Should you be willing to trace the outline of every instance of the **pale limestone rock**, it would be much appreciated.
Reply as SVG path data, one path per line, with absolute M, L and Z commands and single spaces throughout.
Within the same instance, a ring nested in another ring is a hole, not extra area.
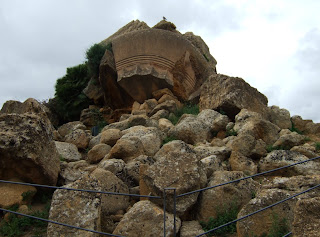
M 95 164 L 99 162 L 110 152 L 111 148 L 112 147 L 106 144 L 99 144 L 95 146 L 88 152 L 87 162 L 91 164 Z
M 284 217 L 287 221 L 289 229 L 293 218 L 293 204 L 292 199 L 288 201 L 283 203 L 256 214 L 256 215 L 249 217 L 237 222 L 237 232 L 238 236 L 243 237 L 250 235 L 254 235 L 261 236 L 264 234 L 268 234 L 271 228 L 272 224 L 280 223 Z M 261 191 L 257 192 L 256 197 L 252 199 L 242 208 L 238 214 L 238 218 L 258 210 L 282 200 L 290 196 L 287 190 L 273 189 L 262 189 Z
M 316 237 L 320 236 L 320 215 L 319 211 L 320 207 L 320 197 L 316 197 L 314 198 L 299 200 L 296 204 L 294 214 L 294 218 L 292 232 L 294 236 L 309 237 Z
M 19 114 L 14 113 L 12 114 L 0 114 L 0 179 L 7 180 L 11 178 L 18 178 L 26 182 L 42 184 L 55 185 L 57 180 L 60 169 L 60 164 L 59 155 L 52 137 L 51 124 L 48 124 L 48 120 L 44 120 L 40 117 L 31 113 Z
M 197 236 L 204 233 L 204 229 L 203 231 L 202 227 L 198 221 L 183 221 L 182 224 L 180 231 L 180 237 L 192 237 Z M 203 235 L 201 236 L 205 237 L 208 235 Z
M 219 74 L 213 74 L 203 83 L 200 98 L 200 111 L 206 109 L 223 110 L 230 118 L 234 118 L 242 109 L 246 109 L 257 112 L 262 114 L 266 114 L 268 101 L 267 97 L 252 87 L 241 78 L 234 77 L 230 77 L 225 75 Z
M 160 208 L 151 202 L 146 200 L 144 201 L 140 201 L 133 205 L 133 207 L 126 213 L 117 226 L 113 233 L 113 234 L 117 235 L 126 236 L 137 236 L 141 237 L 160 236 L 164 236 L 163 229 L 163 219 L 164 213 L 162 208 Z M 172 214 L 166 213 L 166 236 L 171 237 L 173 236 L 173 223 L 174 219 Z M 179 231 L 181 225 L 181 221 L 177 216 L 176 220 L 176 224 L 177 232 Z
M 201 193 L 200 200 L 198 201 L 197 220 L 202 221 L 208 221 L 210 217 L 215 218 L 217 217 L 218 211 L 222 203 L 226 205 L 226 206 L 235 205 L 240 208 L 244 206 L 251 198 L 252 192 L 255 192 L 257 188 L 257 183 L 251 179 L 247 179 L 239 182 L 230 184 L 215 188 L 206 190 Z M 246 176 L 240 171 L 216 171 L 211 178 L 207 186 L 209 187 L 227 182 L 241 178 Z
M 74 130 L 79 129 L 85 130 L 86 128 L 86 127 L 82 122 L 78 121 L 73 121 L 75 122 L 71 122 L 64 124 L 58 128 L 58 131 L 60 135 L 64 138 L 66 136 Z
M 104 159 L 98 164 L 98 168 L 102 168 L 103 169 L 111 172 L 116 175 L 122 172 L 124 172 L 123 171 L 125 167 L 125 162 L 123 160 L 119 159 Z
M 224 169 L 223 170 L 222 160 L 216 155 L 211 155 L 209 156 L 204 158 L 200 160 L 204 169 L 205 169 L 206 175 L 208 179 L 210 178 L 215 171 L 223 171 Z
M 236 151 L 232 151 L 229 161 L 232 171 L 242 171 L 247 175 L 251 175 L 256 174 L 258 170 L 257 168 L 257 164 L 254 163 L 251 159 Z
M 309 160 L 306 156 L 293 151 L 283 150 L 275 150 L 270 152 L 267 156 L 261 159 L 259 163 L 259 168 L 260 172 L 271 170 L 277 168 L 284 166 L 293 164 L 299 162 Z M 320 174 L 320 168 L 318 163 L 314 161 L 309 161 L 311 162 L 307 162 L 288 168 L 279 170 L 279 171 L 274 172 L 268 174 L 274 176 L 278 175 L 282 176 L 286 176 L 305 175 Z
M 272 145 L 275 147 L 282 147 L 286 149 L 289 149 L 295 146 L 298 146 L 303 144 L 304 142 L 305 136 L 299 134 L 295 132 L 291 132 L 288 134 L 280 135 L 279 139 Z
M 86 174 L 88 174 L 96 168 L 96 167 L 97 166 L 88 164 L 85 160 L 79 160 L 81 161 L 72 162 L 66 163 L 68 162 L 61 162 L 61 171 L 59 174 L 60 178 L 59 183 L 62 185 L 69 184 L 75 181 L 81 177 Z
M 140 164 L 144 164 L 151 165 L 156 161 L 153 158 L 145 155 L 141 155 L 129 162 L 125 165 L 125 174 L 131 178 L 132 178 L 136 185 L 138 185 L 140 180 Z
M 76 146 L 76 145 L 70 143 L 62 142 L 55 141 L 55 143 L 56 147 L 61 159 L 63 159 L 68 162 L 72 162 L 81 160 L 81 155 L 78 151 L 78 149 Z
M 225 115 L 223 115 L 213 110 L 209 109 L 204 109 L 197 115 L 197 119 L 205 124 L 213 131 L 217 132 L 221 130 L 226 130 L 226 127 L 229 122 L 229 118 Z
M 91 137 L 90 133 L 81 129 L 76 129 L 72 131 L 67 135 L 65 137 L 65 142 L 74 144 L 75 145 L 80 149 L 84 149 L 88 147 Z
M 307 143 L 306 143 L 301 146 L 295 146 L 290 149 L 291 151 L 295 151 L 303 155 L 304 155 L 309 158 L 313 158 L 317 157 L 317 155 L 315 147 Z
M 204 169 L 200 165 L 196 154 L 194 150 L 190 148 L 187 144 L 181 141 L 173 141 L 164 145 L 154 157 L 156 161 L 153 165 L 149 166 L 142 176 L 142 178 L 152 195 L 162 196 L 163 188 L 172 187 L 176 188 L 176 193 L 179 194 L 199 189 L 206 183 L 206 177 Z M 179 198 L 177 201 L 177 214 L 180 216 L 184 214 L 196 203 L 199 192 L 194 194 Z M 169 205 L 167 210 L 172 212 L 172 203 L 173 193 L 168 191 L 167 196 Z M 158 200 L 151 200 L 155 202 Z
M 164 110 L 160 110 L 150 117 L 150 119 L 156 120 L 160 120 L 162 118 L 168 118 L 169 116 L 169 111 L 162 109 Z
M 55 221 L 94 230 L 101 231 L 101 194 L 57 189 L 54 193 L 52 199 L 49 217 L 49 219 Z M 94 236 L 98 236 L 97 234 L 90 232 L 75 229 L 49 223 L 47 230 L 47 237 L 64 236 L 79 236 L 83 237 Z M 94 190 L 101 191 L 103 187 L 97 178 L 91 175 L 85 175 L 76 181 L 64 186 L 68 188 Z
M 251 135 L 249 134 L 239 134 L 239 135 L 229 142 L 227 143 L 227 147 L 229 147 L 233 152 L 237 152 L 247 157 L 251 156 L 253 149 L 255 148 L 256 142 L 255 138 Z
M 279 128 L 284 129 L 290 129 L 292 126 L 290 115 L 290 113 L 289 111 L 285 109 L 281 109 L 277 106 L 272 105 L 274 106 L 269 107 L 269 118 L 270 122 L 271 122 L 279 127 Z
M 166 134 L 168 133 L 170 129 L 174 127 L 174 126 L 171 121 L 165 118 L 161 118 L 158 120 L 159 124 L 159 129 Z
M 36 194 L 37 190 L 35 187 L 31 186 L 22 185 L 5 183 L 0 183 L 0 194 L 1 192 L 0 199 L 0 207 L 5 208 L 5 209 L 10 207 L 14 205 L 17 205 L 30 204 L 32 200 L 32 197 Z M 13 179 L 9 181 L 21 182 L 21 180 Z M 27 199 L 22 196 L 26 194 L 27 194 Z
M 209 156 L 214 155 L 219 159 L 222 161 L 223 161 L 229 158 L 231 153 L 231 149 L 225 146 L 219 147 L 204 145 L 198 145 L 200 146 L 196 146 L 194 149 L 199 159 L 201 159 Z
M 260 114 L 243 109 L 235 118 L 236 123 L 235 124 L 234 129 L 239 135 L 242 134 L 249 134 L 255 138 L 256 140 L 261 139 L 268 145 L 272 144 L 278 139 L 279 135 L 280 128 L 272 123 L 262 118 Z

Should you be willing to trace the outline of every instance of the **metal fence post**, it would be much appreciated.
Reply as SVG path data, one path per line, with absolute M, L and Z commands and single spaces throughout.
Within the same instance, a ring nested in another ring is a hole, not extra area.
M 164 189 L 163 192 L 163 206 L 164 216 L 163 225 L 164 223 L 163 229 L 164 237 L 166 237 L 166 194 L 165 190 L 167 189 Z

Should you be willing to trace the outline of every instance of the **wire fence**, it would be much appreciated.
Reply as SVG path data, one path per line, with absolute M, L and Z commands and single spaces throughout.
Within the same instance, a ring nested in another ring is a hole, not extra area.
M 166 237 L 166 214 L 167 204 L 168 206 L 167 193 L 169 191 L 173 191 L 173 215 L 174 221 L 173 232 L 175 237 L 177 233 L 176 222 L 176 211 L 177 199 L 185 196 L 215 188 L 234 183 L 244 180 L 252 178 L 271 173 L 277 171 L 295 166 L 301 164 L 319 159 L 320 156 L 314 158 L 292 164 L 256 174 L 227 182 L 216 185 L 193 191 L 177 195 L 176 192 L 176 188 L 169 187 L 164 189 L 162 196 L 142 195 L 125 193 L 109 192 L 101 191 L 97 190 L 77 189 L 73 188 L 44 185 L 3 180 L 0 180 L 0 183 L 2 183 L 31 186 L 42 188 L 58 189 L 72 191 L 95 193 L 107 195 L 113 195 L 126 196 L 140 198 L 163 199 L 163 209 L 164 213 L 163 224 L 163 236 Z M 212 229 L 194 237 L 199 237 L 208 234 L 210 234 L 220 229 L 249 217 L 292 199 L 300 195 L 304 194 L 320 187 L 320 184 L 319 184 L 306 190 L 293 195 L 289 197 L 246 215 Z M 2 208 L 0 208 L 0 211 L 6 212 L 26 217 L 31 218 L 50 223 L 76 229 L 90 232 L 107 236 L 124 237 L 126 236 L 117 235 L 89 229 L 79 227 L 47 219 L 37 217 Z M 293 232 L 289 232 L 282 237 L 290 236 Z

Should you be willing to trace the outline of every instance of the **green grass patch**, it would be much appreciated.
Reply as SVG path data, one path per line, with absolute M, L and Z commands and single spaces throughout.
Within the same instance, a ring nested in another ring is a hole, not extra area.
M 199 114 L 199 106 L 196 104 L 187 104 L 182 107 L 183 108 L 178 109 L 173 113 L 175 114 L 171 114 L 168 118 L 172 123 L 172 124 L 176 125 L 179 120 L 183 114 L 190 114 L 195 115 Z
M 316 142 L 315 144 L 315 148 L 317 152 L 318 151 L 320 150 L 320 142 Z
M 200 222 L 204 231 L 208 231 L 213 229 L 221 225 L 237 219 L 237 217 L 239 210 L 238 206 L 236 202 L 233 202 L 229 205 L 224 205 L 218 212 L 217 218 L 209 218 L 208 222 Z M 211 233 L 207 234 L 207 236 L 220 236 L 224 237 L 236 232 L 236 223 L 232 224 L 217 230 Z
M 233 129 L 227 129 L 226 131 L 226 135 L 227 137 L 232 136 L 237 136 L 238 135 L 237 132 Z
M 300 130 L 296 128 L 293 122 L 292 121 L 292 125 L 291 128 L 288 129 L 292 132 L 296 132 L 301 135 L 303 134 Z
M 282 146 L 281 144 L 281 146 L 277 146 L 267 145 L 266 149 L 268 153 L 271 152 L 275 150 L 290 150 L 290 147 L 286 146 Z
M 162 145 L 163 145 L 172 141 L 177 140 L 179 140 L 175 137 L 173 136 L 167 136 L 167 137 L 163 139 Z

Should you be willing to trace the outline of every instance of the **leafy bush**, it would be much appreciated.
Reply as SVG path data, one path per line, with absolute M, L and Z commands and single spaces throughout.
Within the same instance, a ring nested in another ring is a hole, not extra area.
M 281 146 L 277 146 L 267 145 L 266 149 L 268 153 L 274 150 L 290 150 L 290 147 L 286 146 L 282 146 L 281 144 Z
M 86 52 L 86 56 L 88 68 L 88 70 L 90 77 L 97 77 L 99 74 L 99 68 L 101 60 L 106 50 L 107 49 L 111 51 L 113 45 L 109 44 L 107 46 L 99 44 L 93 44 Z
M 219 226 L 234 220 L 238 218 L 237 217 L 239 210 L 238 206 L 236 202 L 232 202 L 232 203 L 228 205 L 224 205 L 220 211 L 218 213 L 217 218 L 214 218 L 210 217 L 208 222 L 200 222 L 204 231 L 208 231 L 213 229 Z M 233 224 L 226 226 L 211 233 L 207 234 L 207 236 L 212 236 L 213 234 L 216 236 L 227 236 L 227 234 L 235 233 L 236 231 L 236 223 L 233 223 Z
M 174 115 L 168 117 L 168 118 L 174 125 L 177 124 L 177 123 L 182 115 L 185 114 L 190 114 L 195 115 L 199 114 L 199 106 L 196 104 L 187 104 L 182 107 L 183 108 L 177 109 L 174 113 Z
M 89 81 L 87 65 L 85 64 L 81 64 L 72 68 L 67 68 L 67 72 L 65 76 L 57 80 L 55 87 L 55 110 L 58 114 L 62 122 L 67 122 L 72 121 L 79 120 L 81 111 L 89 106 L 91 102 L 82 91 L 87 85 Z
M 318 151 L 320 150 L 320 142 L 316 142 L 315 144 L 315 148 L 317 152 Z
M 296 128 L 293 122 L 291 122 L 292 124 L 291 128 L 288 129 L 292 132 L 296 132 L 301 135 L 303 134 L 300 130 Z
M 163 145 L 172 141 L 177 140 L 177 138 L 172 136 L 167 136 L 167 137 L 163 139 L 162 145 Z

